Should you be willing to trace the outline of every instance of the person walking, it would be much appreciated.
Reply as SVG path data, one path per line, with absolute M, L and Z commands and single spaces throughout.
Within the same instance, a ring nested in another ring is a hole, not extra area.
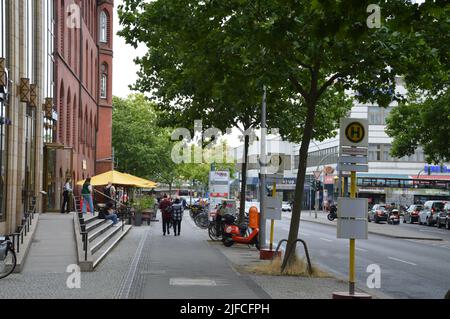
M 178 198 L 176 198 L 171 210 L 172 216 L 172 220 L 174 235 L 176 236 L 180 236 L 181 224 L 184 211 L 184 209 L 182 201 Z
M 93 199 L 92 195 L 93 189 L 91 184 L 90 183 L 91 179 L 90 177 L 85 180 L 85 181 L 82 188 L 82 193 L 81 191 L 83 202 L 82 209 L 82 213 L 85 214 L 86 212 L 86 208 L 88 202 L 89 204 L 90 213 L 91 213 L 93 217 L 95 213 L 94 210 Z
M 63 187 L 63 200 L 61 210 L 61 214 L 68 213 L 69 213 L 69 204 L 70 196 L 72 192 L 71 182 L 71 178 L 67 178 Z
M 169 235 L 170 235 L 170 230 L 171 216 L 172 218 L 171 212 L 171 208 L 172 204 L 170 200 L 166 194 L 163 197 L 159 206 L 160 211 L 161 209 L 162 221 L 162 228 L 164 237 L 166 234 L 166 230 Z

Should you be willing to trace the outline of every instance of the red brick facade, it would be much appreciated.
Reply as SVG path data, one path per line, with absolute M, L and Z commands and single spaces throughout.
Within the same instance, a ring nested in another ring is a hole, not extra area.
M 112 148 L 111 144 L 112 114 L 112 78 L 113 0 L 55 0 L 56 10 L 56 18 L 55 33 L 56 37 L 55 50 L 55 101 L 58 114 L 56 137 L 56 143 L 64 145 L 65 150 L 58 150 L 56 161 L 56 185 L 61 185 L 65 176 L 71 176 L 74 182 L 112 169 Z

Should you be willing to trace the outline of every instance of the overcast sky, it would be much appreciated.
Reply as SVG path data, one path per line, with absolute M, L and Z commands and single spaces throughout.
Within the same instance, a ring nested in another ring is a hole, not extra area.
M 131 46 L 126 44 L 124 39 L 116 34 L 120 29 L 119 21 L 117 11 L 118 5 L 123 1 L 119 0 L 115 0 L 114 25 L 114 47 L 113 80 L 113 95 L 120 97 L 125 97 L 129 94 L 132 93 L 128 87 L 128 86 L 136 81 L 136 72 L 138 71 L 138 67 L 134 64 L 133 59 L 138 56 L 142 56 L 146 53 L 145 47 L 140 47 L 136 50 Z
M 118 5 L 123 1 L 119 0 L 115 0 L 114 27 L 114 52 L 113 75 L 113 95 L 124 98 L 133 92 L 127 87 L 131 84 L 134 84 L 137 78 L 136 72 L 138 71 L 138 67 L 134 64 L 133 60 L 135 57 L 142 56 L 146 53 L 146 46 L 141 46 L 135 49 L 130 45 L 126 44 L 124 39 L 116 34 L 121 29 L 117 13 Z M 233 129 L 232 134 L 226 137 L 228 144 L 232 146 L 237 146 L 241 144 L 239 137 L 240 133 L 237 129 Z

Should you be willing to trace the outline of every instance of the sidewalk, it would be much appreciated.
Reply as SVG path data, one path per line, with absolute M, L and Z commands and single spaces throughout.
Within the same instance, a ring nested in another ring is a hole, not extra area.
M 130 299 L 140 298 L 151 299 L 265 299 L 270 298 L 267 293 L 247 277 L 235 272 L 224 257 L 215 249 L 207 244 L 208 235 L 206 230 L 200 229 L 194 225 L 189 215 L 185 214 L 182 223 L 180 236 L 174 236 L 172 230 L 170 235 L 163 236 L 161 222 L 152 223 L 150 227 L 146 226 L 140 226 L 147 230 L 147 234 L 142 239 L 131 264 L 130 270 L 117 298 Z
M 399 225 L 395 225 L 377 224 L 373 223 L 368 223 L 368 233 L 373 234 L 394 238 L 407 239 L 423 240 L 427 240 L 442 241 L 443 239 L 439 237 L 420 233 L 406 229 L 402 228 L 401 224 Z M 320 211 L 317 214 L 317 220 L 315 217 L 315 211 L 301 211 L 301 221 L 305 221 L 312 222 L 336 227 L 337 223 L 337 218 L 333 221 L 329 221 L 327 218 L 327 213 Z M 292 214 L 290 213 L 283 212 L 283 218 L 290 219 Z

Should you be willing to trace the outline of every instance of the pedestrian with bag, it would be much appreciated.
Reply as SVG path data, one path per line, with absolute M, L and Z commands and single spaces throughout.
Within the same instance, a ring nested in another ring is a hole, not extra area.
M 166 193 L 163 197 L 159 206 L 160 212 L 161 210 L 162 220 L 162 224 L 163 236 L 166 236 L 166 230 L 169 236 L 170 234 L 170 225 L 172 217 L 171 210 L 172 203 L 171 202 Z
M 90 213 L 91 213 L 93 217 L 95 213 L 94 209 L 93 200 L 92 192 L 93 194 L 93 189 L 91 183 L 90 185 L 91 179 L 90 177 L 85 180 L 85 181 L 82 188 L 82 193 L 81 191 L 83 202 L 82 209 L 82 213 L 85 214 L 86 212 L 88 202 L 89 204 Z
M 61 210 L 61 214 L 68 213 L 69 213 L 69 203 L 70 197 L 72 193 L 71 180 L 72 182 L 71 178 L 67 178 L 63 187 L 63 200 Z
M 114 186 L 113 186 L 112 182 L 108 182 L 107 186 L 105 187 L 103 191 L 105 199 L 105 204 L 109 202 L 115 202 L 116 191 Z
M 184 211 L 183 204 L 179 198 L 176 198 L 171 210 L 172 216 L 172 220 L 174 235 L 176 236 L 180 236 L 181 224 Z

